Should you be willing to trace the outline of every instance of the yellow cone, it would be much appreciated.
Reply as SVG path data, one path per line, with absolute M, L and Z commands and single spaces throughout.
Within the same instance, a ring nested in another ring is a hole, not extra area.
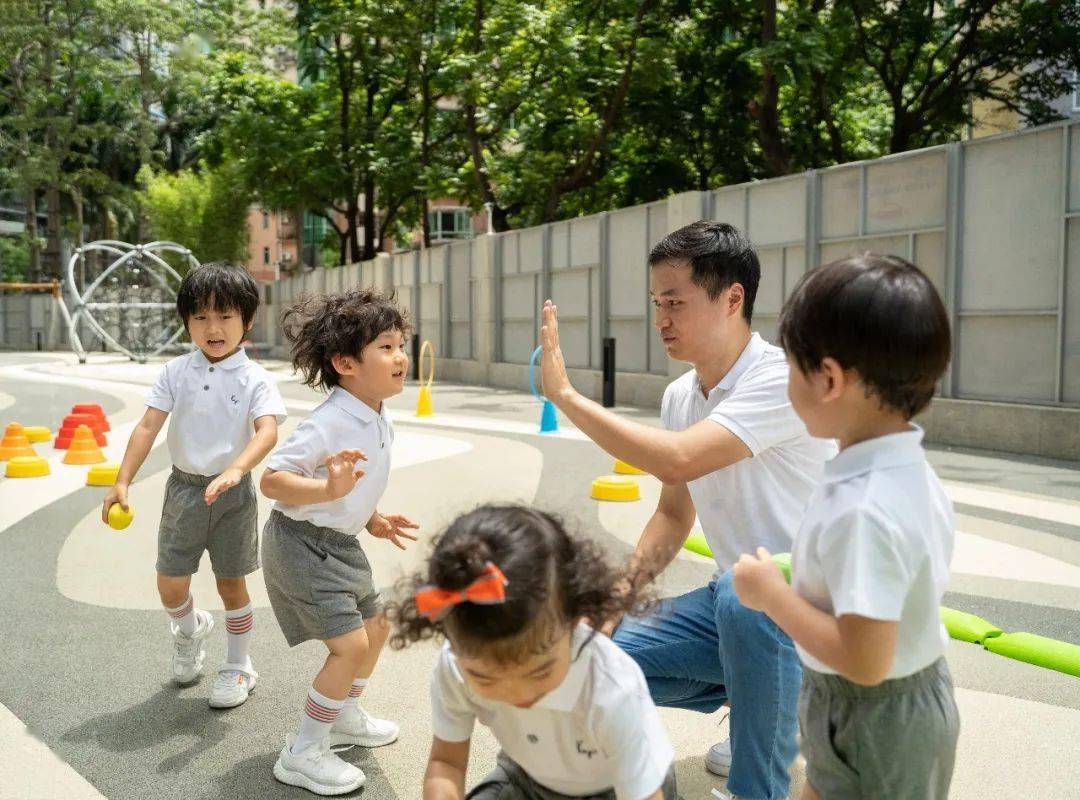
M 427 385 L 420 388 L 415 416 L 420 417 L 429 416 L 433 415 L 433 403 L 431 390 Z
M 644 475 L 649 474 L 644 471 L 624 461 L 616 459 L 614 469 L 614 473 L 621 475 Z
M 607 501 L 635 501 L 640 499 L 640 489 L 637 481 L 631 477 L 613 476 L 601 476 L 593 481 L 591 487 L 591 497 L 596 500 Z

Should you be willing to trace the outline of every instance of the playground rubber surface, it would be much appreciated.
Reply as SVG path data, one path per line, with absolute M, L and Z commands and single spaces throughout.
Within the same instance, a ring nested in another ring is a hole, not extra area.
M 207 646 L 207 675 L 196 685 L 179 690 L 168 678 L 171 637 L 154 588 L 155 538 L 169 463 L 163 433 L 130 492 L 136 519 L 123 533 L 109 530 L 98 519 L 104 488 L 85 486 L 86 467 L 65 466 L 49 443 L 34 446 L 53 468 L 48 478 L 0 479 L 0 637 L 0 800 L 51 798 L 185 798 L 306 798 L 315 796 L 277 783 L 270 772 L 285 737 L 297 724 L 308 684 L 324 658 L 318 642 L 289 650 L 270 612 L 260 572 L 248 580 L 256 610 L 252 657 L 261 681 L 247 704 L 217 712 L 206 705 L 214 669 L 225 653 L 223 615 L 206 559 L 192 587 L 197 604 L 214 612 L 218 625 Z M 435 383 L 433 416 L 415 419 L 416 385 L 389 403 L 397 434 L 390 483 L 379 510 L 408 515 L 421 524 L 421 542 L 404 554 L 383 540 L 363 542 L 383 590 L 420 564 L 429 539 L 457 514 L 482 502 L 528 502 L 563 515 L 570 525 L 600 541 L 615 559 L 625 558 L 655 506 L 660 484 L 649 476 L 640 477 L 641 501 L 601 504 L 588 498 L 591 480 L 612 471 L 613 461 L 565 423 L 558 435 L 537 435 L 541 407 L 524 386 L 518 391 Z M 1080 644 L 1080 465 L 992 453 L 931 448 L 930 458 L 956 503 L 958 532 L 947 606 L 979 614 L 1007 631 L 1025 631 Z M 1006 797 L 1064 800 L 1079 796 L 1080 760 L 1074 757 L 1080 736 L 1080 679 L 994 655 L 973 644 L 952 642 L 948 653 L 963 724 L 951 797 L 963 800 Z M 117 462 L 161 362 L 139 365 L 116 356 L 94 355 L 82 366 L 69 354 L 0 353 L 0 421 L 56 427 L 74 403 L 100 403 L 113 425 L 104 453 Z M 367 784 L 351 797 L 417 799 L 430 740 L 428 684 L 434 645 L 385 652 L 364 699 L 367 709 L 402 725 L 399 743 L 373 750 L 354 748 L 341 755 L 367 772 Z M 675 744 L 682 797 L 706 798 L 724 783 L 704 771 L 704 752 L 728 732 L 723 716 L 664 709 L 661 713 Z M 268 361 L 291 414 L 281 433 L 282 441 L 322 396 L 294 381 L 285 363 Z M 710 561 L 684 551 L 662 577 L 661 594 L 674 595 L 705 584 L 713 570 Z M 494 762 L 496 743 L 478 726 L 473 742 L 470 779 L 478 779 Z M 619 412 L 659 425 L 654 411 L 620 407 Z M 795 763 L 793 797 L 802 781 L 801 763 Z M 261 497 L 260 526 L 270 505 Z

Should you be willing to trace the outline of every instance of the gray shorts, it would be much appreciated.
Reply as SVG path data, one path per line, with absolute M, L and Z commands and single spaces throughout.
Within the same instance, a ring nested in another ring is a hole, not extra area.
M 595 795 L 572 797 L 551 790 L 534 781 L 523 768 L 501 751 L 497 760 L 498 766 L 466 795 L 466 800 L 617 800 L 614 789 Z M 670 769 L 660 788 L 664 800 L 679 800 L 676 785 L 674 770 Z
M 799 716 L 807 778 L 823 800 L 846 800 L 850 798 L 888 798 L 892 800 L 946 800 L 953 771 L 959 728 L 959 719 L 951 677 L 944 657 L 915 674 L 870 687 L 857 685 L 837 675 L 827 675 L 805 668 L 799 703 Z
M 250 475 L 245 475 L 239 484 L 227 490 L 209 507 L 204 500 L 205 489 L 215 478 L 187 473 L 175 468 L 167 480 L 158 536 L 158 555 L 156 569 L 159 574 L 176 577 L 189 576 L 197 572 L 203 552 L 209 553 L 214 573 L 219 578 L 242 577 L 259 570 L 257 514 L 257 498 Z
M 363 627 L 365 619 L 378 615 L 382 609 L 381 597 L 374 586 L 371 567 L 356 536 L 290 518 L 275 509 L 270 515 L 263 530 L 263 571 L 269 598 L 279 625 L 289 645 L 294 646 L 311 639 L 325 641 Z

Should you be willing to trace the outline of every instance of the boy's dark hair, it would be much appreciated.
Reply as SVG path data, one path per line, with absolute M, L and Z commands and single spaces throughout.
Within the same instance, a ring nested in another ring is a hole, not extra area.
M 189 271 L 182 280 L 177 295 L 177 310 L 186 326 L 189 318 L 200 311 L 211 309 L 220 313 L 235 309 L 239 310 L 245 329 L 252 323 L 259 305 L 260 294 L 258 285 L 246 268 L 224 261 L 214 261 L 202 264 Z
M 348 355 L 361 360 L 361 351 L 385 331 L 398 330 L 407 335 L 410 329 L 407 313 L 396 305 L 394 293 L 387 295 L 373 288 L 365 289 L 356 288 L 341 293 L 304 295 L 282 313 L 282 326 L 284 335 L 291 345 L 293 367 L 302 373 L 306 385 L 330 389 L 339 384 L 340 377 L 331 360 L 336 355 Z
M 687 262 L 691 269 L 691 279 L 694 284 L 706 290 L 711 300 L 716 300 L 723 291 L 738 282 L 744 289 L 743 317 L 750 323 L 760 280 L 760 266 L 758 258 L 748 238 L 732 225 L 718 222 L 698 221 L 671 233 L 654 246 L 649 255 L 648 262 L 650 267 L 666 262 Z
M 426 571 L 404 579 L 397 586 L 399 601 L 388 609 L 395 628 L 389 642 L 395 650 L 440 635 L 447 637 L 458 655 L 487 658 L 502 664 L 513 664 L 546 651 L 575 620 L 587 617 L 595 627 L 626 612 L 644 607 L 640 592 L 618 590 L 626 574 L 609 566 L 603 550 L 591 540 L 570 535 L 555 516 L 520 505 L 485 505 L 458 517 L 434 543 Z M 421 586 L 430 585 L 449 590 L 461 590 L 475 581 L 490 561 L 506 576 L 506 602 L 495 604 L 460 603 L 442 618 L 433 621 L 419 614 L 412 596 Z
M 779 321 L 779 342 L 803 373 L 815 372 L 827 356 L 836 360 L 842 368 L 856 370 L 869 391 L 877 394 L 883 404 L 910 419 L 927 406 L 951 357 L 950 320 L 942 302 L 930 280 L 914 265 L 896 256 L 867 253 L 832 262 L 806 274 L 785 305 Z

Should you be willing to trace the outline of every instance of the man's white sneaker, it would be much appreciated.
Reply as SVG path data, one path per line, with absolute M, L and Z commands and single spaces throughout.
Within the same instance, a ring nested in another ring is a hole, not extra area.
M 732 760 L 732 756 L 730 739 L 726 739 L 712 746 L 708 752 L 705 759 L 705 765 L 709 772 L 722 777 L 727 777 L 730 772 Z
M 328 796 L 344 794 L 355 790 L 365 783 L 366 777 L 360 769 L 347 763 L 331 751 L 329 741 L 325 740 L 296 754 L 291 751 L 295 736 L 289 735 L 273 770 L 274 776 L 279 782 L 303 788 L 320 795 Z
M 243 704 L 257 684 L 258 675 L 253 669 L 249 658 L 246 665 L 225 663 L 220 666 L 209 699 L 209 705 L 213 708 L 232 708 Z
M 373 717 L 357 704 L 347 703 L 332 726 L 329 736 L 330 746 L 345 745 L 358 745 L 364 747 L 379 747 L 396 741 L 399 735 L 399 726 L 392 721 L 382 720 Z
M 171 628 L 174 638 L 174 652 L 172 658 L 172 677 L 177 684 L 184 685 L 194 682 L 201 674 L 205 657 L 205 641 L 214 626 L 213 616 L 207 611 L 196 608 L 197 625 L 195 632 L 189 637 L 184 635 L 175 623 L 171 623 Z

